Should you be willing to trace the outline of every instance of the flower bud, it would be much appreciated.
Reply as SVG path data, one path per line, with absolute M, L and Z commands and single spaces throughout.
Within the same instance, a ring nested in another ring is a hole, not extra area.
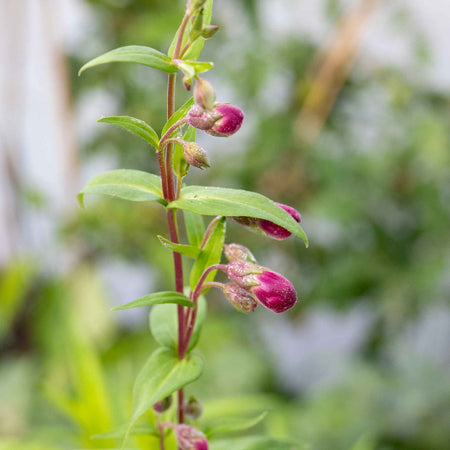
M 153 405 L 153 409 L 156 413 L 161 414 L 168 410 L 171 407 L 172 403 L 172 396 L 169 396 L 157 402 Z
M 189 416 L 193 419 L 195 420 L 199 419 L 202 413 L 203 409 L 202 405 L 198 399 L 197 399 L 193 396 L 191 396 L 186 404 L 185 403 L 184 410 L 185 414 Z
M 214 115 L 213 113 L 205 110 L 199 105 L 194 105 L 189 111 L 187 116 L 187 120 L 188 124 L 198 129 L 203 130 L 207 130 L 211 129 L 214 125 L 217 119 L 219 119 L 221 116 Z
M 198 430 L 190 426 L 182 424 L 178 424 L 173 426 L 175 433 L 178 445 L 178 450 L 208 450 L 208 443 L 204 434 Z
M 230 280 L 242 288 L 246 290 L 264 306 L 274 312 L 279 313 L 283 312 L 293 307 L 297 300 L 297 295 L 292 283 L 281 275 L 266 268 L 250 262 L 236 262 L 230 262 L 227 266 L 227 274 Z
M 202 32 L 202 34 L 201 34 L 204 39 L 208 39 L 210 38 L 218 31 L 219 27 L 220 26 L 214 25 L 210 25 L 203 27 Z
M 278 240 L 283 240 L 291 236 L 291 232 L 280 226 L 274 223 L 267 220 L 260 219 L 258 222 L 258 226 L 263 233 L 268 236 Z M 299 223 L 301 222 L 301 216 L 299 212 L 293 208 L 289 206 L 279 203 L 275 203 L 287 212 Z
M 215 121 L 214 125 L 210 128 L 206 130 L 209 134 L 220 137 L 227 137 L 237 132 L 240 128 L 244 119 L 244 115 L 242 111 L 238 108 L 232 105 L 223 103 L 219 103 L 213 108 L 213 113 L 220 115 L 222 116 L 219 119 Z
M 245 247 L 241 245 L 232 243 L 224 246 L 224 254 L 226 258 L 227 258 L 229 262 L 236 261 L 243 261 L 256 263 L 256 260 L 250 250 Z
M 202 79 L 198 79 L 195 86 L 193 95 L 195 104 L 201 106 L 204 110 L 209 111 L 213 109 L 216 96 L 212 85 L 206 80 Z
M 223 286 L 223 292 L 227 299 L 232 305 L 236 309 L 241 312 L 246 313 L 254 310 L 257 306 L 257 302 L 250 293 L 246 290 L 240 287 L 234 283 L 228 283 Z
M 201 169 L 208 168 L 210 167 L 207 152 L 200 146 L 194 142 L 184 142 L 183 145 L 183 154 L 185 159 L 188 164 Z

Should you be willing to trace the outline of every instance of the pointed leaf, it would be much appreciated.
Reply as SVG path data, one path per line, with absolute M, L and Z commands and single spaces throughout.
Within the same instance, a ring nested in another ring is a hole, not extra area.
M 218 434 L 228 433 L 245 430 L 255 426 L 263 420 L 266 416 L 268 412 L 265 412 L 256 417 L 250 418 L 222 418 L 220 419 L 205 425 L 203 428 L 204 433 L 206 434 L 208 438 L 212 438 Z
M 202 215 L 195 214 L 185 210 L 183 212 L 186 231 L 190 244 L 197 247 L 201 245 L 205 231 L 205 227 Z
M 100 174 L 96 176 L 86 184 L 78 196 L 79 201 L 82 207 L 84 205 L 84 194 L 95 194 L 106 195 L 132 201 L 156 201 L 164 205 L 167 203 L 163 199 L 160 177 L 143 171 L 124 169 L 120 169 Z
M 159 137 L 152 127 L 145 122 L 141 120 L 132 117 L 126 116 L 113 116 L 111 117 L 105 117 L 98 120 L 98 122 L 103 123 L 107 123 L 119 126 L 119 127 L 123 128 L 140 137 L 152 145 L 155 149 L 159 149 Z
M 184 63 L 192 67 L 194 71 L 196 74 L 205 72 L 210 70 L 214 67 L 214 63 L 213 62 L 193 61 L 184 60 Z
M 189 300 L 185 295 L 177 292 L 171 291 L 164 291 L 147 295 L 140 298 L 136 300 L 112 309 L 114 311 L 136 308 L 137 307 L 154 305 L 161 304 L 176 304 L 188 307 L 194 306 L 194 303 Z
M 136 380 L 133 391 L 133 413 L 128 427 L 127 436 L 130 432 L 132 427 L 142 414 L 150 408 L 156 402 L 168 396 L 199 378 L 202 372 L 203 366 L 202 360 L 195 354 L 180 361 L 172 350 L 164 348 L 160 348 L 152 354 L 139 374 Z
M 220 262 L 223 247 L 225 239 L 226 227 L 226 221 L 225 217 L 222 217 L 215 227 L 205 244 L 201 252 L 192 268 L 190 276 L 190 285 L 192 290 L 194 290 L 203 272 L 209 267 Z M 205 282 L 213 281 L 217 271 L 212 271 L 205 280 Z
M 189 60 L 197 60 L 200 55 L 202 50 L 205 43 L 205 39 L 201 38 L 196 39 L 194 43 L 193 43 L 185 54 L 183 58 Z M 203 11 L 203 25 L 206 26 L 211 23 L 212 13 L 213 0 L 208 0 L 205 5 Z
M 133 436 L 144 435 L 149 435 L 157 437 L 160 436 L 158 432 L 154 427 L 149 424 L 135 424 L 132 428 L 128 434 Z M 124 437 L 127 433 L 128 425 L 124 425 L 114 430 L 92 436 L 91 435 L 91 439 L 119 439 Z
M 179 69 L 171 63 L 171 59 L 166 55 L 150 47 L 142 46 L 127 46 L 115 49 L 93 59 L 84 65 L 79 71 L 79 75 L 84 71 L 89 68 L 103 64 L 115 62 L 128 62 L 135 63 L 147 66 L 169 73 L 176 73 Z
M 157 342 L 164 347 L 177 351 L 178 347 L 178 322 L 177 307 L 174 305 L 155 305 L 150 312 L 150 326 L 151 332 Z M 190 351 L 194 348 L 198 341 L 203 323 L 206 317 L 207 309 L 206 299 L 200 295 L 197 307 L 198 308 L 197 317 L 192 336 L 189 346 L 188 351 Z
M 162 137 L 169 129 L 169 128 L 177 122 L 185 117 L 195 102 L 192 96 L 188 101 L 183 104 L 170 118 L 164 126 L 162 130 L 161 135 Z M 176 133 L 176 131 L 173 132 Z
M 201 251 L 200 247 L 196 247 L 191 245 L 176 244 L 172 242 L 161 236 L 157 236 L 163 246 L 170 249 L 170 250 L 191 258 L 197 258 Z
M 285 228 L 293 234 L 303 240 L 306 246 L 308 245 L 308 240 L 304 231 L 300 225 L 285 211 L 268 198 L 260 194 L 242 190 L 214 187 L 189 186 L 182 189 L 180 198 L 167 206 L 170 208 L 175 208 L 189 211 L 198 214 L 207 215 L 242 216 L 258 218 L 268 220 Z

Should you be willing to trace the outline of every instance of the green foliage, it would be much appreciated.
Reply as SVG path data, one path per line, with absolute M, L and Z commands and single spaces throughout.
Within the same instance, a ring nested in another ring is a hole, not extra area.
M 98 122 L 111 124 L 116 125 L 123 128 L 140 137 L 149 143 L 157 150 L 159 149 L 159 138 L 158 134 L 154 131 L 152 127 L 143 121 L 132 117 L 126 116 L 118 116 L 114 117 L 105 117 L 98 120 Z
M 171 250 L 171 251 L 179 253 L 190 258 L 196 259 L 201 252 L 201 248 L 191 245 L 180 244 L 176 244 L 172 242 L 161 236 L 157 236 L 163 246 Z
M 116 311 L 121 310 L 130 309 L 143 306 L 148 306 L 162 304 L 176 304 L 181 305 L 187 307 L 192 307 L 194 304 L 183 294 L 177 292 L 169 291 L 164 291 L 146 295 L 136 300 L 121 306 L 113 308 L 112 311 Z
M 303 448 L 288 442 L 283 442 L 275 439 L 257 436 L 252 436 L 250 437 L 219 440 L 211 442 L 211 450 L 227 450 L 231 449 L 236 450 L 285 450 L 300 449 Z
M 192 106 L 193 106 L 194 102 L 193 98 L 191 97 L 179 108 L 178 108 L 166 123 L 163 128 L 160 136 L 164 136 L 171 126 L 172 126 L 177 122 L 185 117 Z M 177 130 L 176 129 L 170 136 L 173 136 L 176 132 L 177 134 Z
M 81 205 L 84 206 L 84 194 L 94 194 L 105 195 L 120 198 L 126 200 L 142 202 L 143 201 L 156 201 L 164 205 L 165 204 L 162 193 L 160 177 L 143 171 L 124 169 L 119 169 L 95 176 L 80 192 L 78 199 Z
M 167 208 L 186 210 L 196 214 L 209 215 L 236 216 L 253 217 L 268 220 L 283 227 L 301 239 L 308 246 L 308 240 L 302 228 L 288 213 L 278 206 L 272 201 L 258 193 L 241 190 L 227 188 L 195 186 L 189 186 L 182 189 L 180 198 L 169 204 Z
M 176 352 L 178 348 L 178 324 L 177 307 L 174 305 L 157 305 L 152 308 L 150 315 L 150 329 L 155 340 L 161 345 Z M 197 308 L 198 308 L 197 317 L 188 351 L 192 350 L 197 344 L 204 321 L 206 317 L 207 309 L 206 300 L 201 296 L 198 301 Z
M 87 69 L 104 64 L 116 62 L 124 62 L 141 64 L 147 66 L 169 73 L 176 73 L 179 69 L 171 63 L 171 59 L 162 53 L 150 47 L 140 46 L 128 46 L 115 49 L 95 58 L 84 65 L 79 71 L 79 75 Z
M 267 413 L 265 412 L 256 417 L 250 418 L 222 418 L 203 425 L 203 429 L 208 438 L 212 438 L 218 435 L 225 434 L 229 434 L 234 432 L 241 431 L 254 427 L 258 424 L 266 417 Z
M 192 246 L 199 247 L 201 245 L 205 231 L 205 227 L 204 222 L 202 216 L 190 212 L 185 210 L 183 211 L 185 226 L 189 242 Z

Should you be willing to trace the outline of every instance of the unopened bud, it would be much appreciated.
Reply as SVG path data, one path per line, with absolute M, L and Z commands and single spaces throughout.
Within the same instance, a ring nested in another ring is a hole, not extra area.
M 256 260 L 250 250 L 244 246 L 237 244 L 232 243 L 224 246 L 224 255 L 230 262 L 235 261 L 244 261 L 256 263 Z
M 189 76 L 185 75 L 183 78 L 183 84 L 186 90 L 189 91 L 191 90 L 192 86 L 192 78 Z
M 208 39 L 212 37 L 219 30 L 219 26 L 215 25 L 209 25 L 204 27 L 203 28 L 201 34 L 204 39 Z
M 194 142 L 183 142 L 183 154 L 185 159 L 188 164 L 201 169 L 209 168 L 210 166 L 207 153 L 204 149 Z
M 227 266 L 226 272 L 229 279 L 235 283 L 239 286 L 244 289 L 248 289 L 259 284 L 255 276 L 263 272 L 264 268 L 252 262 L 242 261 L 231 261 Z
M 156 413 L 161 414 L 168 410 L 171 407 L 172 403 L 172 396 L 169 396 L 157 402 L 153 405 L 153 409 Z
M 291 232 L 280 226 L 274 223 L 267 220 L 260 219 L 258 222 L 258 225 L 262 232 L 268 236 L 278 240 L 282 240 L 286 239 L 291 236 Z M 301 216 L 299 212 L 290 206 L 279 203 L 275 203 L 280 207 L 291 215 L 296 222 L 301 223 Z
M 185 414 L 189 416 L 193 419 L 195 420 L 199 419 L 202 413 L 203 409 L 202 405 L 199 400 L 192 396 L 191 396 L 186 404 L 185 403 L 184 410 Z
M 216 97 L 215 92 L 212 85 L 206 80 L 200 78 L 197 81 L 195 86 L 193 95 L 195 104 L 201 106 L 204 110 L 209 111 L 213 109 Z
M 205 110 L 199 105 L 194 105 L 189 111 L 187 116 L 187 120 L 188 124 L 189 124 L 195 128 L 202 130 L 209 130 L 213 126 L 216 121 L 218 117 L 215 116 L 211 113 Z
M 232 105 L 223 103 L 219 103 L 214 107 L 213 112 L 221 116 L 207 132 L 212 135 L 220 137 L 227 137 L 237 132 L 240 128 L 244 119 L 244 115 L 242 111 L 238 108 Z
M 204 434 L 198 430 L 190 426 L 182 424 L 178 424 L 173 426 L 178 445 L 179 450 L 208 450 L 208 443 Z
M 234 283 L 228 283 L 223 286 L 223 292 L 227 299 L 231 304 L 234 308 L 241 312 L 246 313 L 254 310 L 257 306 L 257 302 L 251 294 L 246 290 Z

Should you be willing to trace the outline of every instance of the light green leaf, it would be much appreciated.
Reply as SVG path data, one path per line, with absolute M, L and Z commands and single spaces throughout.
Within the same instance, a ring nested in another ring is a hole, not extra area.
M 160 136 L 164 136 L 164 134 L 168 131 L 170 127 L 180 120 L 185 117 L 195 102 L 192 96 L 188 101 L 181 106 L 170 118 L 166 123 L 163 128 Z M 176 131 L 173 132 L 176 133 Z
M 183 137 L 183 141 L 184 140 L 187 142 L 195 142 L 197 129 L 189 125 Z
M 141 171 L 126 169 L 120 169 L 118 170 L 110 171 L 96 176 L 85 185 L 78 195 L 78 199 L 81 205 L 84 206 L 84 194 L 93 194 L 106 195 L 132 201 L 156 201 L 164 205 L 166 205 L 162 192 L 161 185 L 161 179 L 156 175 Z
M 150 408 L 155 403 L 170 395 L 177 390 L 191 383 L 200 377 L 203 367 L 203 362 L 198 356 L 192 355 L 182 360 L 178 359 L 172 349 L 160 348 L 153 353 L 147 361 L 145 365 L 138 375 L 133 390 L 133 413 L 128 427 L 127 434 L 128 435 L 132 427 L 142 414 Z
M 207 437 L 211 438 L 219 434 L 228 433 L 245 430 L 255 426 L 263 420 L 266 416 L 268 412 L 265 412 L 256 417 L 250 418 L 222 418 L 208 424 L 204 424 L 202 428 Z
M 127 130 L 136 135 L 140 137 L 152 145 L 157 151 L 159 147 L 159 137 L 152 127 L 145 122 L 141 120 L 132 117 L 126 116 L 114 116 L 112 117 L 105 117 L 98 120 L 98 122 L 111 124 L 116 125 Z
M 190 47 L 184 56 L 184 59 L 189 60 L 197 60 L 200 55 L 204 45 L 205 41 L 203 38 L 198 38 Z M 213 0 L 208 0 L 205 5 L 203 11 L 203 25 L 206 26 L 211 23 L 212 14 Z
M 136 300 L 121 306 L 113 308 L 112 311 L 116 311 L 121 310 L 130 309 L 143 306 L 147 306 L 161 304 L 176 304 L 188 307 L 191 307 L 195 304 L 189 300 L 185 295 L 177 292 L 171 291 L 163 291 L 144 296 Z
M 184 60 L 184 63 L 192 67 L 196 74 L 201 73 L 211 70 L 214 66 L 214 62 L 204 62 L 192 61 Z
M 233 439 L 228 439 L 212 441 L 210 447 L 211 450 L 231 450 L 229 449 L 238 450 L 290 450 L 302 448 L 295 444 L 281 441 L 267 437 L 252 436 L 248 437 Z
M 209 267 L 220 262 L 223 247 L 225 239 L 226 227 L 226 218 L 222 217 L 217 223 L 213 231 L 206 242 L 200 254 L 194 264 L 191 271 L 190 278 L 190 285 L 192 290 L 194 290 L 203 272 Z M 205 280 L 205 282 L 213 281 L 217 271 L 212 271 Z
M 177 306 L 173 305 L 155 305 L 150 312 L 150 327 L 152 334 L 157 342 L 164 347 L 178 351 L 178 325 Z M 190 351 L 194 348 L 198 341 L 203 323 L 206 317 L 207 310 L 206 299 L 201 295 L 198 300 L 198 308 L 197 317 L 193 332 L 189 346 L 188 351 Z
M 132 428 L 128 434 L 133 436 L 144 435 L 149 435 L 157 437 L 159 436 L 158 431 L 154 427 L 149 424 L 135 424 Z M 119 439 L 124 437 L 127 433 L 128 425 L 124 425 L 116 429 L 100 434 L 92 436 L 91 439 Z
M 190 186 L 181 189 L 181 194 L 179 199 L 169 204 L 169 208 L 180 209 L 194 213 L 205 215 L 242 216 L 258 218 L 268 220 L 285 228 L 293 234 L 303 240 L 306 246 L 308 246 L 308 240 L 306 235 L 301 226 L 285 211 L 268 198 L 260 194 L 242 190 L 214 187 Z
M 185 225 L 186 231 L 189 241 L 192 246 L 200 247 L 202 242 L 205 231 L 205 227 L 203 219 L 201 215 L 195 214 L 188 211 L 183 211 Z
M 193 245 L 176 244 L 167 239 L 163 237 L 158 235 L 158 238 L 163 246 L 170 249 L 170 250 L 191 258 L 197 258 L 201 251 L 200 247 L 191 246 Z
M 115 62 L 128 62 L 140 64 L 147 66 L 169 73 L 176 73 L 179 69 L 171 63 L 171 59 L 166 55 L 150 47 L 142 46 L 127 46 L 115 49 L 93 59 L 84 65 L 79 71 L 79 75 L 84 71 L 89 68 L 103 64 Z

